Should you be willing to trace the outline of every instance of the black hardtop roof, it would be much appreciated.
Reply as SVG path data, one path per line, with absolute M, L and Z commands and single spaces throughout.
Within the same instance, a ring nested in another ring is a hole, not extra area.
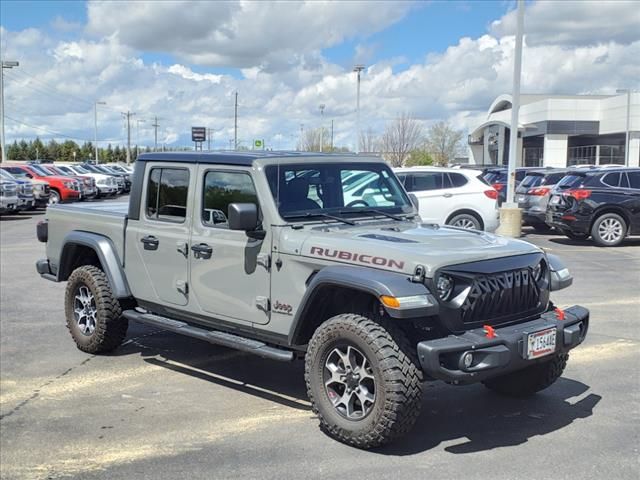
M 228 165 L 251 166 L 255 160 L 260 159 L 280 158 L 305 160 L 310 158 L 325 157 L 329 158 L 336 157 L 351 157 L 358 158 L 358 154 L 348 153 L 333 154 L 314 152 L 280 151 L 239 151 L 200 152 L 192 151 L 190 152 L 159 152 L 145 153 L 138 156 L 137 161 L 160 161 L 205 164 L 219 164 Z

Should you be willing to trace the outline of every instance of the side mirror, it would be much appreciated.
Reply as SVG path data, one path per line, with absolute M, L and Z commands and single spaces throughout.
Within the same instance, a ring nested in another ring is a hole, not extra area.
M 228 221 L 229 229 L 234 230 L 240 230 L 249 232 L 251 231 L 255 231 L 258 226 L 258 209 L 256 204 L 252 203 L 231 203 L 228 207 Z
M 410 193 L 408 194 L 411 201 L 411 202 L 417 211 L 419 211 L 419 201 L 416 195 L 412 193 Z

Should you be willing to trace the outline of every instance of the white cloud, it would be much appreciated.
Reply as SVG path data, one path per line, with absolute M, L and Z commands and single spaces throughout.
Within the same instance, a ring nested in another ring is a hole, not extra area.
M 528 5 L 525 12 L 524 29 L 529 46 L 544 45 L 582 46 L 614 42 L 622 44 L 630 44 L 640 40 L 640 6 L 637 0 L 581 1 L 565 0 L 561 1 L 539 1 Z M 516 11 L 514 10 L 491 24 L 491 31 L 497 36 L 514 35 L 516 27 Z
M 356 74 L 324 59 L 322 49 L 347 35 L 345 28 L 310 41 L 307 34 L 291 44 L 288 30 L 280 35 L 271 28 L 268 35 L 273 52 L 264 52 L 252 42 L 254 33 L 239 36 L 238 53 L 226 52 L 237 65 L 245 64 L 240 77 L 196 72 L 194 63 L 144 63 L 139 52 L 152 29 L 143 28 L 140 37 L 126 42 L 127 20 L 122 18 L 122 30 L 115 19 L 101 37 L 60 41 L 32 28 L 19 32 L 2 32 L 5 57 L 20 59 L 20 68 L 6 72 L 7 115 L 27 123 L 81 138 L 93 138 L 93 101 L 104 100 L 108 105 L 99 109 L 100 137 L 121 144 L 125 138 L 121 111 L 132 110 L 140 122 L 140 142 L 149 145 L 153 140 L 152 118 L 160 117 L 159 141 L 189 146 L 191 125 L 204 125 L 215 129 L 214 147 L 228 146 L 233 133 L 234 91 L 239 91 L 239 137 L 246 144 L 259 137 L 275 148 L 293 148 L 296 143 L 302 123 L 305 129 L 320 126 L 319 104 L 325 104 L 324 123 L 327 129 L 333 119 L 335 144 L 354 146 Z M 459 128 L 470 129 L 484 117 L 494 97 L 510 91 L 514 38 L 495 26 L 508 24 L 510 12 L 486 34 L 477 38 L 463 38 L 441 53 L 428 55 L 423 61 L 398 71 L 397 59 L 386 59 L 370 66 L 362 76 L 362 125 L 381 132 L 385 123 L 402 112 L 409 112 L 427 124 L 449 118 Z M 628 41 L 624 37 L 582 42 L 577 47 L 569 46 L 561 39 L 556 43 L 538 44 L 528 36 L 523 57 L 523 92 L 528 93 L 613 93 L 616 88 L 638 88 L 640 75 L 640 40 Z M 265 20 L 259 19 L 236 25 L 231 19 L 239 19 L 232 6 L 217 6 L 223 16 L 227 8 L 228 20 L 198 24 L 198 18 L 212 14 L 208 3 L 189 15 L 192 28 L 206 38 L 220 34 L 221 24 L 230 24 L 231 32 L 243 32 Z M 167 14 L 162 1 L 158 20 L 152 15 L 156 32 L 169 32 L 170 43 L 179 43 L 175 35 L 186 35 L 184 56 L 193 55 L 186 51 L 198 42 L 196 32 L 173 31 L 168 17 L 166 29 L 159 28 Z M 35 131 L 8 120 L 7 136 L 10 140 Z M 531 5 L 529 14 L 533 21 L 538 3 Z M 92 4 L 92 8 L 110 8 L 114 5 Z M 289 43 L 297 48 L 295 53 L 286 53 Z M 240 7 L 257 9 L 258 1 Z M 127 15 L 139 19 L 138 13 L 126 9 Z M 131 4 L 144 12 L 147 4 Z M 181 16 L 176 13 L 173 24 L 180 24 Z M 575 18 L 583 18 L 582 11 L 576 11 Z M 266 55 L 270 61 L 255 63 Z M 586 11 L 593 6 L 584 2 Z M 132 137 L 137 141 L 136 127 Z
M 339 2 L 304 1 L 290 2 L 262 2 L 245 0 L 238 2 L 197 1 L 193 2 L 159 2 L 141 1 L 133 2 L 91 1 L 88 5 L 88 32 L 101 36 L 117 35 L 121 43 L 139 50 L 171 53 L 187 62 L 202 65 L 245 68 L 257 66 L 274 69 L 285 68 L 292 63 L 298 64 L 297 56 L 338 44 L 348 38 L 374 33 L 383 29 L 402 18 L 412 5 L 407 2 L 377 1 L 374 9 L 371 3 L 361 1 Z

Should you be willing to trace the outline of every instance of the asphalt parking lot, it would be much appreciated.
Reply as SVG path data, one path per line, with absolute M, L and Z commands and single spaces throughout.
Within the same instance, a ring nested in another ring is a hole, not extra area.
M 33 263 L 44 256 L 44 246 L 35 240 L 35 225 L 44 212 L 0 219 L 1 300 L 0 335 L 0 476 L 4 479 L 72 478 L 91 479 L 309 478 L 552 479 L 637 479 L 640 475 L 640 240 L 627 241 L 621 248 L 604 249 L 556 235 L 540 235 L 528 231 L 524 238 L 563 257 L 575 277 L 574 286 L 553 296 L 559 306 L 581 304 L 591 309 L 591 328 L 586 342 L 573 353 L 564 377 L 546 391 L 529 400 L 504 399 L 479 385 L 460 387 L 429 383 L 425 389 L 423 411 L 412 434 L 390 447 L 365 452 L 335 442 L 320 432 L 306 400 L 302 361 L 285 365 L 132 323 L 124 346 L 109 356 L 90 356 L 76 349 L 64 324 L 63 285 L 39 279 Z

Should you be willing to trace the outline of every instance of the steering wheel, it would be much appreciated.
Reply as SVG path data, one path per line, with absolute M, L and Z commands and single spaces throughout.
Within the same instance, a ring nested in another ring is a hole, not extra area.
M 359 200 L 355 200 L 346 205 L 346 207 L 351 207 L 355 206 L 359 204 L 363 204 L 363 206 L 369 207 L 370 205 L 365 201 L 361 199 L 357 199 Z

